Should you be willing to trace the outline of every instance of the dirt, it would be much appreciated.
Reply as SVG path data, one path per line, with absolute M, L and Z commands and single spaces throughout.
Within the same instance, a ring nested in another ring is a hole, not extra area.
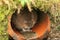
M 60 21 L 59 23 L 60 20 L 57 22 L 58 21 L 54 22 L 53 23 L 54 19 L 53 21 L 51 20 L 51 33 L 50 31 L 48 40 L 60 40 Z M 58 18 L 56 18 L 56 20 L 60 19 Z M 50 18 L 52 19 L 54 18 Z

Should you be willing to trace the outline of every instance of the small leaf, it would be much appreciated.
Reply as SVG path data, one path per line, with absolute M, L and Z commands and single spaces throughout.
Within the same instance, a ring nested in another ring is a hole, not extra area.
M 24 8 L 25 3 L 25 2 L 26 1 L 22 0 L 21 3 Z
M 60 25 L 56 28 L 59 30 L 60 30 Z
M 0 21 L 2 21 L 5 17 L 5 15 L 1 13 L 0 14 Z

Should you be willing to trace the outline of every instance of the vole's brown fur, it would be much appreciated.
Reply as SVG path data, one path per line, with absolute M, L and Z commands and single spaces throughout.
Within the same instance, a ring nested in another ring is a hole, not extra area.
M 22 29 L 23 31 L 27 31 L 31 29 L 29 28 L 31 28 L 35 25 L 37 18 L 37 14 L 34 12 L 29 12 L 28 9 L 22 9 L 19 14 L 17 14 L 17 10 L 12 16 L 12 25 L 15 25 L 13 26 L 19 30 Z

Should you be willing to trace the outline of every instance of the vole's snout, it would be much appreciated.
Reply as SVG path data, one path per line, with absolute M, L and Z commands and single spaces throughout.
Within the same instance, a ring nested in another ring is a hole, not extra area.
M 23 30 L 24 32 L 29 31 L 33 31 L 29 28 L 24 28 Z
M 31 28 L 32 27 L 26 26 L 25 27 L 26 31 L 27 30 Z
M 26 28 L 31 28 L 33 24 L 32 23 L 30 20 L 28 21 L 24 21 L 25 27 Z

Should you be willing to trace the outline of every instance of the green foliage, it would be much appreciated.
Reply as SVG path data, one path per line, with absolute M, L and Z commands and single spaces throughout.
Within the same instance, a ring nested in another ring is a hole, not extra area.
M 4 15 L 0 13 L 0 21 L 2 21 L 3 20 L 5 16 Z
M 58 27 L 57 25 L 57 30 L 59 30 L 60 32 L 60 24 Z
M 7 32 L 7 24 L 8 22 L 7 17 L 11 10 L 12 13 L 12 8 L 9 9 L 8 5 L 4 4 L 2 5 L 0 5 L 0 40 L 8 40 L 8 36 L 6 30 Z
M 25 2 L 26 1 L 22 0 L 21 3 L 24 8 L 25 3 Z
M 19 1 L 23 7 L 24 7 L 26 3 L 31 3 L 31 1 L 29 0 L 19 0 Z

